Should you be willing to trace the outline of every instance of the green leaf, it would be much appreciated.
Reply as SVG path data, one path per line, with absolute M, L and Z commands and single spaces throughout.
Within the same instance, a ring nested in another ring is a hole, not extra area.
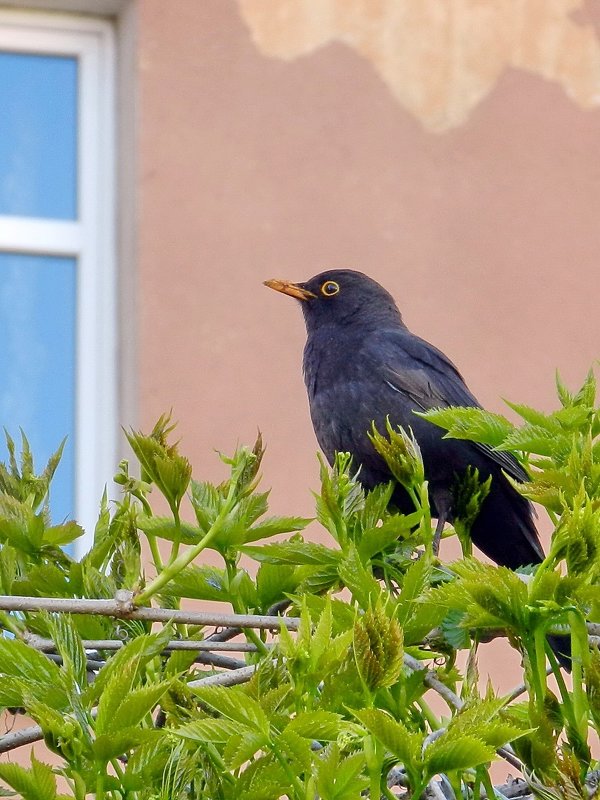
M 204 534 L 204 531 L 199 528 L 184 521 L 176 524 L 172 518 L 151 516 L 138 515 L 137 520 L 137 527 L 145 533 L 145 534 L 170 541 L 177 541 L 187 545 L 193 545 L 198 543 Z
M 334 744 L 327 748 L 327 752 L 316 760 L 316 771 L 317 777 L 316 786 L 317 796 L 323 800 L 360 800 L 363 790 L 369 785 L 369 780 L 363 773 L 365 769 L 365 758 L 364 753 L 360 752 L 355 753 L 343 759 L 340 758 L 340 751 L 338 745 Z
M 245 553 L 258 561 L 281 565 L 312 565 L 337 564 L 341 557 L 341 551 L 328 548 L 323 545 L 299 540 L 290 540 L 285 542 L 273 543 L 262 546 L 243 546 L 239 548 L 241 552 Z
M 246 542 L 269 538 L 275 535 L 303 530 L 312 521 L 310 518 L 278 516 L 274 516 L 266 519 L 248 529 L 244 538 Z
M 290 788 L 290 777 L 282 765 L 275 761 L 273 755 L 267 755 L 253 761 L 243 772 L 235 789 L 235 797 L 239 797 L 245 800 L 279 800 L 286 795 Z
M 12 589 L 15 579 L 19 573 L 18 566 L 16 549 L 6 544 L 0 548 L 0 591 L 7 596 L 13 593 Z
M 431 573 L 431 563 L 424 555 L 410 564 L 403 577 L 401 594 L 397 606 L 396 617 L 400 625 L 403 627 L 410 621 L 415 611 L 415 605 L 421 600 L 424 593 L 428 587 Z
M 444 773 L 472 768 L 493 760 L 495 756 L 495 748 L 472 736 L 465 736 L 461 738 L 448 741 L 446 736 L 441 736 L 428 747 L 425 752 L 425 764 L 428 776 L 431 777 L 438 773 Z
M 351 517 L 364 509 L 365 493 L 356 476 L 352 474 L 352 456 L 347 453 L 336 453 L 331 470 L 319 454 L 321 486 L 321 494 L 315 496 L 317 519 L 330 533 L 337 542 L 343 545 L 348 535 L 347 524 Z
M 50 766 L 39 761 L 38 762 L 32 754 L 31 758 L 32 766 L 29 770 L 17 764 L 9 763 L 0 764 L 0 777 L 21 795 L 22 800 L 56 800 L 57 793 L 55 777 Z
M 424 472 L 423 461 L 419 445 L 412 432 L 401 427 L 395 429 L 387 416 L 386 421 L 386 436 L 382 435 L 377 429 L 373 421 L 372 426 L 372 431 L 367 434 L 375 449 L 384 460 L 395 479 L 403 486 L 410 488 L 419 488 L 424 482 Z
M 239 722 L 230 719 L 222 718 L 214 718 L 210 717 L 205 719 L 196 719 L 172 731 L 174 735 L 187 739 L 200 742 L 210 742 L 220 744 L 226 744 L 231 738 L 240 733 L 244 726 L 241 727 Z
M 508 419 L 501 415 L 486 411 L 476 407 L 449 407 L 434 409 L 424 412 L 414 412 L 419 416 L 448 431 L 447 436 L 451 438 L 469 440 L 487 444 L 493 447 L 499 447 L 515 429 Z
M 44 532 L 43 539 L 44 543 L 46 543 L 57 546 L 63 546 L 69 544 L 78 538 L 84 535 L 84 529 L 74 521 L 70 521 L 61 525 L 47 528 Z
M 528 423 L 553 431 L 560 430 L 560 427 L 552 417 L 523 404 L 515 403 L 509 401 L 505 399 L 504 402 Z
M 290 722 L 286 728 L 292 731 L 298 735 L 305 738 L 318 741 L 336 741 L 340 733 L 349 724 L 344 721 L 342 716 L 333 712 L 324 710 L 310 711 L 299 712 Z
M 260 564 L 256 577 L 256 584 L 259 606 L 266 611 L 272 604 L 281 600 L 287 595 L 293 593 L 297 588 L 300 579 L 295 569 L 283 569 L 278 565 L 265 562 Z
M 289 762 L 294 774 L 299 775 L 309 773 L 312 761 L 311 754 L 311 742 L 300 736 L 288 727 L 280 734 L 273 735 L 273 747 L 275 751 L 279 751 L 283 756 Z
M 569 448 L 569 439 L 566 435 L 560 436 L 540 426 L 527 424 L 520 429 L 516 429 L 505 438 L 504 442 L 498 445 L 497 449 L 501 451 L 519 450 L 544 456 L 552 456 Z
M 253 730 L 245 730 L 244 732 L 234 734 L 227 742 L 224 750 L 223 757 L 227 768 L 231 770 L 236 770 L 256 755 L 257 752 L 264 748 L 268 744 L 268 740 L 264 733 Z
M 366 709 L 353 712 L 366 729 L 372 734 L 409 769 L 413 767 L 420 757 L 422 742 L 424 737 L 420 734 L 412 732 L 402 723 L 392 718 L 388 713 L 378 709 Z
M 440 626 L 446 641 L 456 650 L 465 649 L 469 647 L 471 640 L 468 628 L 465 624 L 465 615 L 463 611 L 456 609 L 451 609 L 445 616 Z
M 42 728 L 46 745 L 54 752 L 59 754 L 68 761 L 81 759 L 82 753 L 88 754 L 89 737 L 88 733 L 83 731 L 80 723 L 73 714 L 57 710 L 40 701 L 25 697 L 25 703 L 28 713 Z
M 121 696 L 122 701 L 118 706 L 111 717 L 106 720 L 102 733 L 113 733 L 136 725 L 142 721 L 146 715 L 152 711 L 166 691 L 170 688 L 172 681 L 168 680 L 148 685 L 129 691 L 125 696 Z M 111 688 L 107 687 L 106 692 Z
M 381 593 L 381 587 L 370 572 L 364 566 L 354 544 L 350 543 L 345 554 L 339 563 L 338 572 L 340 579 L 352 594 L 361 607 L 365 609 L 375 602 Z
M 205 534 L 211 527 L 219 513 L 224 503 L 223 487 L 217 487 L 208 482 L 200 482 L 191 480 L 191 501 L 199 526 Z
M 35 683 L 44 683 L 50 686 L 60 685 L 60 669 L 56 664 L 41 653 L 18 639 L 5 638 L 0 636 L 0 673 L 6 676 L 11 676 Z
M 102 697 L 107 685 L 112 681 L 115 693 L 119 692 L 119 680 L 121 680 L 121 694 L 138 681 L 143 669 L 148 662 L 163 651 L 172 634 L 170 627 L 166 625 L 158 634 L 143 634 L 130 641 L 116 653 L 98 673 L 93 683 L 89 685 L 84 694 L 90 704 Z M 124 685 L 126 675 L 128 684 Z
M 363 616 L 358 618 L 354 626 L 354 654 L 358 670 L 362 680 L 372 693 L 380 688 L 388 688 L 396 683 L 403 669 L 403 639 L 402 630 L 396 620 L 388 617 L 382 607 L 378 606 L 374 609 L 368 609 Z
M 200 702 L 212 708 L 233 721 L 241 723 L 257 731 L 268 734 L 269 728 L 269 720 L 259 704 L 251 698 L 242 690 L 237 687 L 204 686 L 202 687 L 194 687 L 193 690 Z
M 228 587 L 228 579 L 225 570 L 205 564 L 199 565 L 191 564 L 176 574 L 162 590 L 162 594 L 169 597 L 183 597 L 191 599 L 226 602 L 231 599 L 231 593 Z
M 385 550 L 391 545 L 396 544 L 398 540 L 406 539 L 419 523 L 423 515 L 423 511 L 419 509 L 409 515 L 386 513 L 381 524 L 364 530 L 360 534 L 360 538 L 356 543 L 361 559 L 365 560 Z
M 162 730 L 145 728 L 145 729 L 131 726 L 119 730 L 115 729 L 110 732 L 98 735 L 93 744 L 93 755 L 96 760 L 105 764 L 112 759 L 123 755 L 139 745 L 153 742 L 166 737 L 166 732 Z
M 64 688 L 60 684 L 55 685 L 29 680 L 23 680 L 17 679 L 12 676 L 0 676 L 0 707 L 19 707 L 29 705 L 31 701 L 43 701 L 53 708 L 64 712 L 70 705 L 69 698 Z
M 555 379 L 557 391 L 558 396 L 563 407 L 568 407 L 572 405 L 573 401 L 573 397 L 572 393 L 568 390 L 566 386 L 563 382 L 557 370 L 555 374 Z
M 326 601 L 323 611 L 320 615 L 310 643 L 310 656 L 313 667 L 321 660 L 331 643 L 332 633 L 332 623 L 333 625 L 331 603 Z
M 45 618 L 50 634 L 56 645 L 58 654 L 63 658 L 63 668 L 67 674 L 76 692 L 87 686 L 87 673 L 86 656 L 81 639 L 70 615 L 64 614 L 51 615 L 47 614 Z
M 18 588 L 20 594 L 35 596 L 50 597 L 68 597 L 73 596 L 73 588 L 72 583 L 65 571 L 54 564 L 50 563 L 31 566 L 26 575 L 14 583 L 15 589 Z

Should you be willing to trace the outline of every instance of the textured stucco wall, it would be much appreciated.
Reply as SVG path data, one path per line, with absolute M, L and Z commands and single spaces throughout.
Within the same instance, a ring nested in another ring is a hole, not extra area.
M 147 426 L 172 406 L 184 447 L 199 477 L 218 479 L 222 473 L 212 448 L 231 450 L 238 441 L 251 442 L 259 425 L 268 445 L 264 472 L 274 511 L 310 514 L 317 477 L 316 450 L 300 370 L 304 331 L 298 308 L 260 285 L 267 277 L 305 278 L 326 267 L 347 266 L 367 271 L 393 291 L 410 327 L 445 350 L 456 362 L 476 395 L 490 408 L 502 409 L 501 397 L 551 408 L 555 368 L 576 385 L 599 353 L 600 215 L 599 5 L 571 0 L 510 1 L 296 0 L 141 0 L 139 4 L 140 152 L 140 420 Z

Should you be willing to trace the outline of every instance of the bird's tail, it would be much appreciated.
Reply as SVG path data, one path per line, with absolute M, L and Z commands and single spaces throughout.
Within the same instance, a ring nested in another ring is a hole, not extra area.
M 530 564 L 536 565 L 543 561 L 544 555 L 535 525 L 533 508 L 527 500 L 516 493 L 507 482 L 501 487 L 505 490 L 492 492 L 485 500 L 471 531 L 472 540 L 486 555 L 500 565 L 514 570 Z M 547 640 L 561 666 L 567 671 L 571 672 L 571 644 L 569 636 L 549 635 Z

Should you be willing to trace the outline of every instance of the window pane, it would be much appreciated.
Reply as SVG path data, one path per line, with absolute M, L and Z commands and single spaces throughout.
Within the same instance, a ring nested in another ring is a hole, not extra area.
M 52 519 L 58 523 L 74 512 L 74 411 L 76 266 L 75 259 L 0 253 L 0 411 L 0 428 L 5 427 L 19 446 L 21 426 L 29 440 L 38 472 L 66 435 L 68 436 L 62 460 L 55 475 L 51 500 Z M 0 442 L 0 455 L 5 461 L 6 453 L 4 444 Z
M 77 60 L 71 57 L 47 56 L 0 51 L 0 214 L 66 219 L 75 219 L 77 214 Z

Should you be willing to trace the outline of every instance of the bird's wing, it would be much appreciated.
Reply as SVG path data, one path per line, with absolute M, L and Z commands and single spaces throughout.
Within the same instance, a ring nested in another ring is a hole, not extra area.
M 391 389 L 404 395 L 419 409 L 426 411 L 433 408 L 455 406 L 482 408 L 466 385 L 462 377 L 453 363 L 440 351 L 432 345 L 408 332 L 387 332 L 380 342 L 378 348 L 384 352 L 385 363 L 384 380 Z M 494 450 L 491 446 L 483 443 L 471 442 L 472 445 L 498 464 L 502 469 L 515 479 L 523 482 L 528 480 L 528 475 L 519 462 L 509 453 Z

